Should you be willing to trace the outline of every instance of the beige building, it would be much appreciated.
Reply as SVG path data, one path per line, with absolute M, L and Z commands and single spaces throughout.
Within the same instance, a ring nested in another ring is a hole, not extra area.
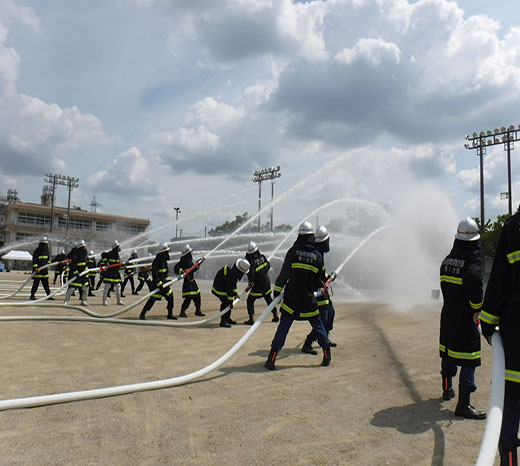
M 48 199 L 42 196 L 42 204 L 20 202 L 15 190 L 9 190 L 7 197 L 0 198 L 0 248 L 5 248 L 16 244 L 25 245 L 19 249 L 33 249 L 36 245 L 39 238 L 46 236 L 50 239 L 53 254 L 58 248 L 69 249 L 70 245 L 76 241 L 83 239 L 87 243 L 87 247 L 97 252 L 109 249 L 116 239 L 121 243 L 126 242 L 133 237 L 139 237 L 126 244 L 130 247 L 146 242 L 147 238 L 146 232 L 150 224 L 150 219 L 120 216 L 102 213 L 90 212 L 75 206 L 69 209 L 65 207 L 46 205 Z

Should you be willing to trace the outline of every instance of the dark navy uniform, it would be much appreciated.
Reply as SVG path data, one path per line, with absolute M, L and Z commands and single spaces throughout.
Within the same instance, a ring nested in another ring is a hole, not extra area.
M 263 298 L 269 307 L 273 299 L 271 295 L 272 291 L 270 279 L 268 273 L 270 269 L 270 264 L 267 258 L 256 248 L 256 251 L 246 254 L 245 258 L 250 264 L 250 269 L 248 273 L 248 281 L 253 284 L 247 299 L 247 308 L 249 319 L 245 324 L 252 325 L 254 322 L 254 304 L 257 299 Z M 273 315 L 273 321 L 278 321 L 277 311 L 275 307 L 272 311 Z
M 67 304 L 74 291 L 77 290 L 81 300 L 81 304 L 86 305 L 87 288 L 87 283 L 88 279 L 86 274 L 80 275 L 87 270 L 87 266 L 88 254 L 85 245 L 80 243 L 71 250 L 67 256 L 67 259 L 70 259 L 69 268 L 68 279 L 73 281 L 69 283 L 64 302 L 64 304 Z
M 61 263 L 54 266 L 53 265 L 54 273 L 53 284 L 55 284 L 58 278 L 63 272 L 65 267 L 65 263 Z M 53 263 L 59 262 L 63 262 L 64 261 L 66 257 L 64 252 L 61 252 L 55 256 L 51 261 Z
M 483 335 L 490 341 L 491 336 L 498 325 L 504 348 L 505 360 L 505 392 L 503 416 L 499 444 L 500 456 L 505 462 L 499 464 L 517 464 L 517 437 L 519 428 L 520 412 L 520 266 L 520 213 L 517 212 L 505 222 L 499 238 L 485 296 L 483 308 L 481 314 L 481 323 Z
M 174 300 L 173 293 L 170 287 L 164 285 L 169 281 L 168 274 L 168 261 L 170 257 L 168 252 L 170 248 L 157 253 L 152 263 L 152 285 L 153 289 L 159 288 L 158 292 L 155 293 L 150 296 L 142 310 L 139 318 L 144 320 L 146 314 L 152 307 L 156 301 L 160 301 L 164 297 L 167 302 L 167 319 L 177 319 L 173 314 Z
M 469 403 L 470 394 L 477 389 L 474 376 L 476 367 L 481 365 L 481 353 L 480 336 L 476 320 L 482 306 L 483 296 L 482 264 L 480 250 L 480 244 L 478 240 L 467 240 L 455 239 L 452 249 L 448 255 L 443 261 L 440 268 L 440 283 L 444 301 L 440 318 L 440 331 L 439 348 L 441 360 L 441 370 L 443 385 L 443 399 L 448 400 L 455 395 L 452 386 L 452 378 L 457 374 L 457 366 L 461 367 L 459 378 L 459 399 L 455 411 L 455 415 L 473 419 L 485 419 L 485 412 L 475 410 Z
M 121 294 L 124 298 L 124 290 L 128 282 L 130 282 L 131 289 L 132 295 L 136 295 L 135 287 L 134 276 L 136 272 L 136 267 L 128 267 L 128 265 L 135 265 L 130 261 L 138 258 L 137 252 L 132 252 L 129 259 L 129 262 L 125 264 L 124 273 L 124 279 L 122 283 L 121 290 Z
M 121 265 L 121 261 L 119 253 L 120 251 L 120 244 L 116 241 L 110 251 L 106 253 L 105 258 L 106 262 L 105 265 L 106 269 L 103 274 L 104 289 L 103 290 L 103 305 L 108 305 L 107 299 L 111 290 L 115 288 L 116 298 L 117 305 L 122 305 L 123 303 L 121 299 L 121 283 L 122 281 L 120 273 Z
M 93 290 L 95 289 L 95 279 L 97 272 L 94 270 L 90 270 L 96 268 L 96 261 L 95 257 L 92 252 L 92 254 L 88 256 L 87 261 L 87 267 L 89 270 L 88 274 L 87 272 L 88 284 L 88 296 L 94 296 Z
M 33 270 L 33 284 L 31 290 L 30 299 L 35 301 L 35 294 L 41 281 L 44 290 L 48 296 L 50 293 L 48 267 L 40 271 L 40 268 L 50 263 L 49 247 L 47 241 L 41 241 L 33 253 L 33 262 L 32 266 Z
M 237 323 L 231 319 L 231 312 L 233 305 L 233 301 L 238 298 L 237 283 L 243 276 L 244 272 L 238 269 L 237 264 L 226 265 L 219 270 L 215 276 L 211 292 L 221 301 L 220 311 L 222 311 L 229 306 L 229 310 L 221 316 L 220 327 L 228 327 Z
M 330 352 L 330 342 L 320 317 L 315 291 L 319 289 L 325 278 L 325 268 L 322 255 L 316 247 L 314 236 L 311 232 L 310 234 L 300 234 L 292 247 L 288 250 L 279 275 L 275 282 L 274 293 L 276 297 L 284 289 L 284 295 L 281 307 L 281 316 L 279 324 L 271 345 L 271 350 L 264 367 L 274 371 L 276 356 L 285 344 L 286 337 L 294 320 L 308 320 L 316 333 L 319 345 L 322 347 L 324 355 L 322 365 L 329 365 L 331 357 Z M 312 233 L 312 225 L 308 228 Z
M 153 291 L 153 283 L 152 279 L 150 275 L 150 267 L 146 266 L 142 267 L 138 267 L 138 279 L 139 283 L 136 289 L 136 295 L 142 289 L 145 283 L 147 284 L 149 291 Z
M 201 296 L 199 287 L 195 279 L 195 273 L 201 267 L 199 263 L 193 271 L 184 276 L 182 288 L 182 296 L 184 299 L 181 308 L 179 317 L 187 317 L 186 311 L 193 300 L 195 307 L 195 315 L 200 316 L 205 316 L 201 311 Z M 194 265 L 192 254 L 191 251 L 180 257 L 180 260 L 174 265 L 174 273 L 178 275 L 182 275 Z

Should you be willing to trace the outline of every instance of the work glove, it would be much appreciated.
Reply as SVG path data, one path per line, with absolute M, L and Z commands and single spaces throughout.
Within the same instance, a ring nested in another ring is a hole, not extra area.
M 492 345 L 492 336 L 495 331 L 496 331 L 496 327 L 495 326 L 481 321 L 481 327 L 482 333 L 484 337 L 489 344 L 490 345 Z

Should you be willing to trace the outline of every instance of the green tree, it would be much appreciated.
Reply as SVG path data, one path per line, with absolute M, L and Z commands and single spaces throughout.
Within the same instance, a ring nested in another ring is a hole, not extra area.
M 505 222 L 510 216 L 508 213 L 507 214 L 499 215 L 493 223 L 489 218 L 486 222 L 483 229 L 481 229 L 480 218 L 474 218 L 481 232 L 481 242 L 485 257 L 492 258 L 494 257 L 500 233 Z
M 245 214 L 235 216 L 237 217 L 232 221 L 227 221 L 220 225 L 215 227 L 215 228 L 208 231 L 208 236 L 216 236 L 228 234 L 233 232 L 245 223 L 249 219 L 248 212 L 243 213 Z

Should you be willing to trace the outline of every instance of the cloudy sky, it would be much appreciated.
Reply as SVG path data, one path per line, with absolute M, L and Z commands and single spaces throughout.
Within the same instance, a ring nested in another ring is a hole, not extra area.
M 73 191 L 73 204 L 89 210 L 93 195 L 101 205 L 97 211 L 150 218 L 154 229 L 173 221 L 178 206 L 184 234 L 198 234 L 244 212 L 256 213 L 259 187 L 251 179 L 253 170 L 280 165 L 282 176 L 275 183 L 275 223 L 294 223 L 320 206 L 343 197 L 388 206 L 391 210 L 413 198 L 426 206 L 422 214 L 431 215 L 431 197 L 446 197 L 456 216 L 479 216 L 479 164 L 475 151 L 464 150 L 464 134 L 520 123 L 520 17 L 516 0 L 299 0 L 128 0 L 73 2 L 66 0 L 0 0 L 0 196 L 15 187 L 24 202 L 39 202 L 46 171 L 80 178 L 79 187 Z M 507 202 L 499 198 L 507 188 L 506 156 L 501 145 L 485 154 L 486 218 L 507 212 Z M 512 153 L 514 208 L 520 201 L 520 147 Z M 67 205 L 67 189 L 59 187 L 57 204 Z M 264 205 L 270 198 L 271 185 L 262 184 Z M 330 217 L 341 215 L 344 209 L 336 206 Z

